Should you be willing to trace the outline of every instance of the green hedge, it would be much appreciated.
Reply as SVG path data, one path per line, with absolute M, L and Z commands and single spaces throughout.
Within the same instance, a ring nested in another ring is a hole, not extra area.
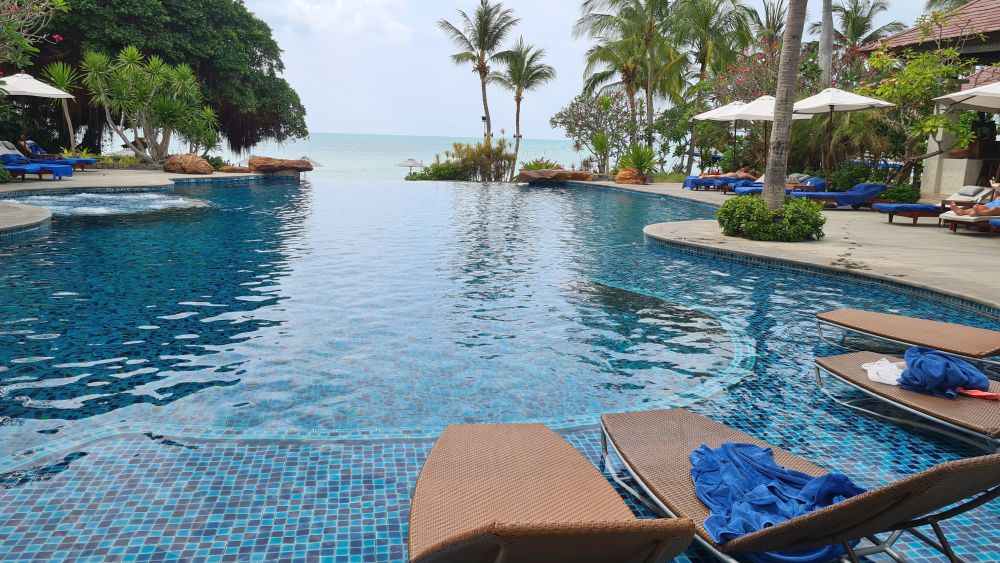
M 730 199 L 721 206 L 717 213 L 717 219 L 725 235 L 763 241 L 795 242 L 822 238 L 824 234 L 823 230 L 826 220 L 822 213 L 822 205 L 802 198 L 787 198 L 783 207 L 775 212 L 769 211 L 762 197 L 744 196 Z
M 472 172 L 460 162 L 456 161 L 444 161 L 433 163 L 420 172 L 416 172 L 408 175 L 405 179 L 409 181 L 470 181 L 472 178 Z

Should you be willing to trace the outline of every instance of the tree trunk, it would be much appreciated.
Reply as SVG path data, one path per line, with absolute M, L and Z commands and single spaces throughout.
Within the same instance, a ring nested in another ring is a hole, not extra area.
M 646 100 L 646 142 L 649 147 L 653 147 L 653 128 L 654 114 L 653 103 L 654 99 L 653 84 L 654 74 L 651 59 L 647 65 L 649 67 L 647 75 Z
M 832 0 L 823 0 L 822 27 L 820 42 L 820 50 L 819 59 L 822 76 L 821 83 L 824 88 L 829 88 L 832 84 L 833 54 L 833 19 Z
M 626 92 L 629 98 L 630 110 L 630 116 L 632 124 L 632 130 L 630 134 L 631 145 L 635 145 L 638 141 L 638 119 L 636 103 L 636 93 L 634 85 L 626 85 Z
M 690 176 L 693 170 L 695 146 L 695 131 L 696 123 L 692 121 L 691 127 L 690 144 L 686 169 L 686 175 Z M 700 62 L 699 78 L 704 79 L 707 68 L 707 58 L 703 58 Z M 702 99 L 702 94 L 700 91 L 695 98 L 700 110 L 700 103 Z
M 791 132 L 793 106 L 795 101 L 797 80 L 802 38 L 806 12 L 807 0 L 789 0 L 787 23 L 785 29 L 778 74 L 774 122 L 766 170 L 766 182 L 763 195 L 769 209 L 776 210 L 783 206 L 785 198 L 785 184 Z
M 485 121 L 485 140 L 487 144 L 491 144 L 492 134 L 492 130 L 491 117 L 488 103 L 487 92 L 487 83 L 488 75 L 484 73 L 480 73 L 481 83 L 481 90 Z
M 510 174 L 510 181 L 513 182 L 515 176 L 517 164 L 517 160 L 519 153 L 519 147 L 521 139 L 520 119 L 521 113 L 521 105 L 523 98 L 520 93 L 515 96 L 516 111 L 515 116 L 515 135 L 514 164 L 512 167 Z
M 76 147 L 75 131 L 73 126 L 68 104 L 67 99 L 62 99 L 61 102 L 63 113 L 67 128 L 68 136 L 68 148 L 71 153 L 75 151 Z

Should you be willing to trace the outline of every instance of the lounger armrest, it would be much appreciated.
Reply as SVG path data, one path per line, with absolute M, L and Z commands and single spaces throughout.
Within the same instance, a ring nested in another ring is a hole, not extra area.
M 694 537 L 694 523 L 689 519 L 662 519 L 640 520 L 628 522 L 530 523 L 506 524 L 496 523 L 468 531 L 430 548 L 419 554 L 411 554 L 411 563 L 502 563 L 543 563 L 553 561 L 623 561 L 639 563 L 655 563 L 678 556 L 690 545 Z

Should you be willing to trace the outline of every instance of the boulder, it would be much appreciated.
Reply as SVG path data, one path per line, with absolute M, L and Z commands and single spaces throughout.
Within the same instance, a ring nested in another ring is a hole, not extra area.
M 211 164 L 201 157 L 195 154 L 185 154 L 183 155 L 176 155 L 169 158 L 164 162 L 163 169 L 167 173 L 190 174 L 209 175 L 213 173 L 214 169 Z
M 646 185 L 646 178 L 638 169 L 632 168 L 628 168 L 620 171 L 619 172 L 615 179 L 615 184 L 632 185 Z
M 219 172 L 225 173 L 238 174 L 247 174 L 251 173 L 250 167 L 228 166 L 224 166 L 219 169 Z
M 548 170 L 538 170 L 534 171 L 522 170 L 517 179 L 522 182 L 532 183 L 547 182 L 563 183 L 573 181 L 593 181 L 594 177 L 592 173 L 564 170 L 559 170 L 552 169 Z
M 285 172 L 308 172 L 313 170 L 312 164 L 305 160 L 286 160 L 264 157 L 253 157 L 249 159 L 248 165 L 251 172 L 257 172 L 268 173 Z

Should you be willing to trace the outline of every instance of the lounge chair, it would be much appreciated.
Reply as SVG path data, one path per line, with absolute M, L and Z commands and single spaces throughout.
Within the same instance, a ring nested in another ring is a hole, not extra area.
M 20 178 L 23 182 L 27 174 L 37 174 L 41 180 L 42 178 L 42 170 L 40 165 L 4 165 L 0 164 L 0 166 L 8 172 L 12 178 Z
M 878 399 L 911 413 L 934 422 L 937 426 L 918 425 L 944 433 L 994 452 L 1000 447 L 1000 402 L 973 398 L 959 395 L 954 399 L 941 398 L 870 380 L 862 365 L 885 358 L 894 363 L 903 362 L 901 358 L 874 352 L 856 352 L 848 354 L 816 359 L 816 377 L 819 388 L 834 401 L 844 406 L 883 418 L 910 424 L 914 422 L 894 418 L 859 406 L 853 402 L 844 401 L 829 392 L 823 385 L 823 374 L 827 374 L 872 398 Z M 1000 392 L 1000 382 L 990 381 L 990 392 Z M 946 432 L 941 427 L 948 428 L 954 432 Z
M 940 220 L 949 227 L 952 232 L 957 232 L 958 225 L 964 225 L 970 228 L 974 227 L 981 231 L 989 233 L 991 236 L 996 233 L 990 226 L 990 220 L 997 216 L 976 216 L 960 215 L 952 211 L 948 211 L 940 215 Z M 1000 207 L 1000 200 L 994 200 L 984 205 L 994 208 Z
M 792 192 L 791 197 L 798 197 L 832 204 L 838 207 L 849 206 L 856 209 L 866 205 L 871 205 L 877 202 L 877 197 L 888 188 L 886 184 L 880 184 L 863 183 L 855 186 L 849 190 L 844 192 Z
M 991 219 L 989 223 L 990 234 L 995 234 L 1000 231 L 1000 219 Z
M 33 141 L 29 140 L 26 143 L 26 148 L 33 160 L 51 161 L 60 164 L 67 164 L 73 166 L 76 170 L 84 171 L 87 165 L 93 165 L 97 163 L 96 159 L 87 158 L 67 157 L 60 154 L 51 154 L 44 150 L 40 145 Z
M 939 350 L 976 363 L 998 365 L 992 358 L 1000 355 L 1000 332 L 979 328 L 912 317 L 852 309 L 841 309 L 816 315 L 818 336 L 826 343 L 852 350 L 843 340 L 838 342 L 830 339 L 825 331 L 826 327 L 834 327 L 850 333 L 855 333 L 906 346 L 922 346 Z
M 690 453 L 703 444 L 715 449 L 725 442 L 749 443 L 772 449 L 777 464 L 815 476 L 825 475 L 827 471 L 805 460 L 717 422 L 680 409 L 602 415 L 602 438 L 605 462 L 618 483 L 665 516 L 695 520 L 696 539 L 717 557 L 735 563 L 734 555 L 749 552 L 802 550 L 840 544 L 853 560 L 878 553 L 900 556 L 892 548 L 904 532 L 908 532 L 932 548 L 957 561 L 948 540 L 938 523 L 977 507 L 1000 496 L 1000 453 L 949 462 L 858 495 L 852 498 L 721 544 L 716 544 L 703 526 L 710 510 L 697 497 L 691 475 Z M 621 478 L 611 453 L 615 454 L 645 494 L 641 493 Z M 932 526 L 937 542 L 919 529 L 926 524 Z M 867 538 L 873 545 L 852 547 L 850 543 Z
M 50 175 L 56 180 L 73 175 L 72 167 L 67 165 L 42 163 L 37 163 L 29 161 L 19 154 L 12 154 L 8 153 L 4 154 L 0 150 L 0 164 L 6 168 L 17 167 L 26 167 L 31 169 L 28 173 L 37 174 L 41 180 L 44 175 Z M 37 166 L 38 170 L 35 172 L 33 166 Z
M 976 186 L 965 186 L 941 202 L 943 207 L 947 207 L 950 203 L 954 203 L 960 207 L 970 207 L 977 204 L 982 204 L 991 201 L 995 198 L 997 193 L 995 189 L 990 187 Z
M 685 550 L 694 537 L 693 521 L 639 520 L 599 470 L 557 434 L 541 424 L 517 424 L 513 425 L 451 425 L 441 434 L 424 464 L 414 490 L 410 512 L 409 543 L 410 561 L 419 563 L 536 562 L 568 562 L 572 561 L 652 563 L 669 560 Z
M 893 223 L 894 217 L 899 216 L 911 218 L 913 227 L 917 225 L 919 218 L 929 217 L 930 218 L 938 218 L 948 210 L 941 205 L 927 204 L 876 203 L 872 207 L 874 211 L 888 215 L 888 219 L 889 223 Z

